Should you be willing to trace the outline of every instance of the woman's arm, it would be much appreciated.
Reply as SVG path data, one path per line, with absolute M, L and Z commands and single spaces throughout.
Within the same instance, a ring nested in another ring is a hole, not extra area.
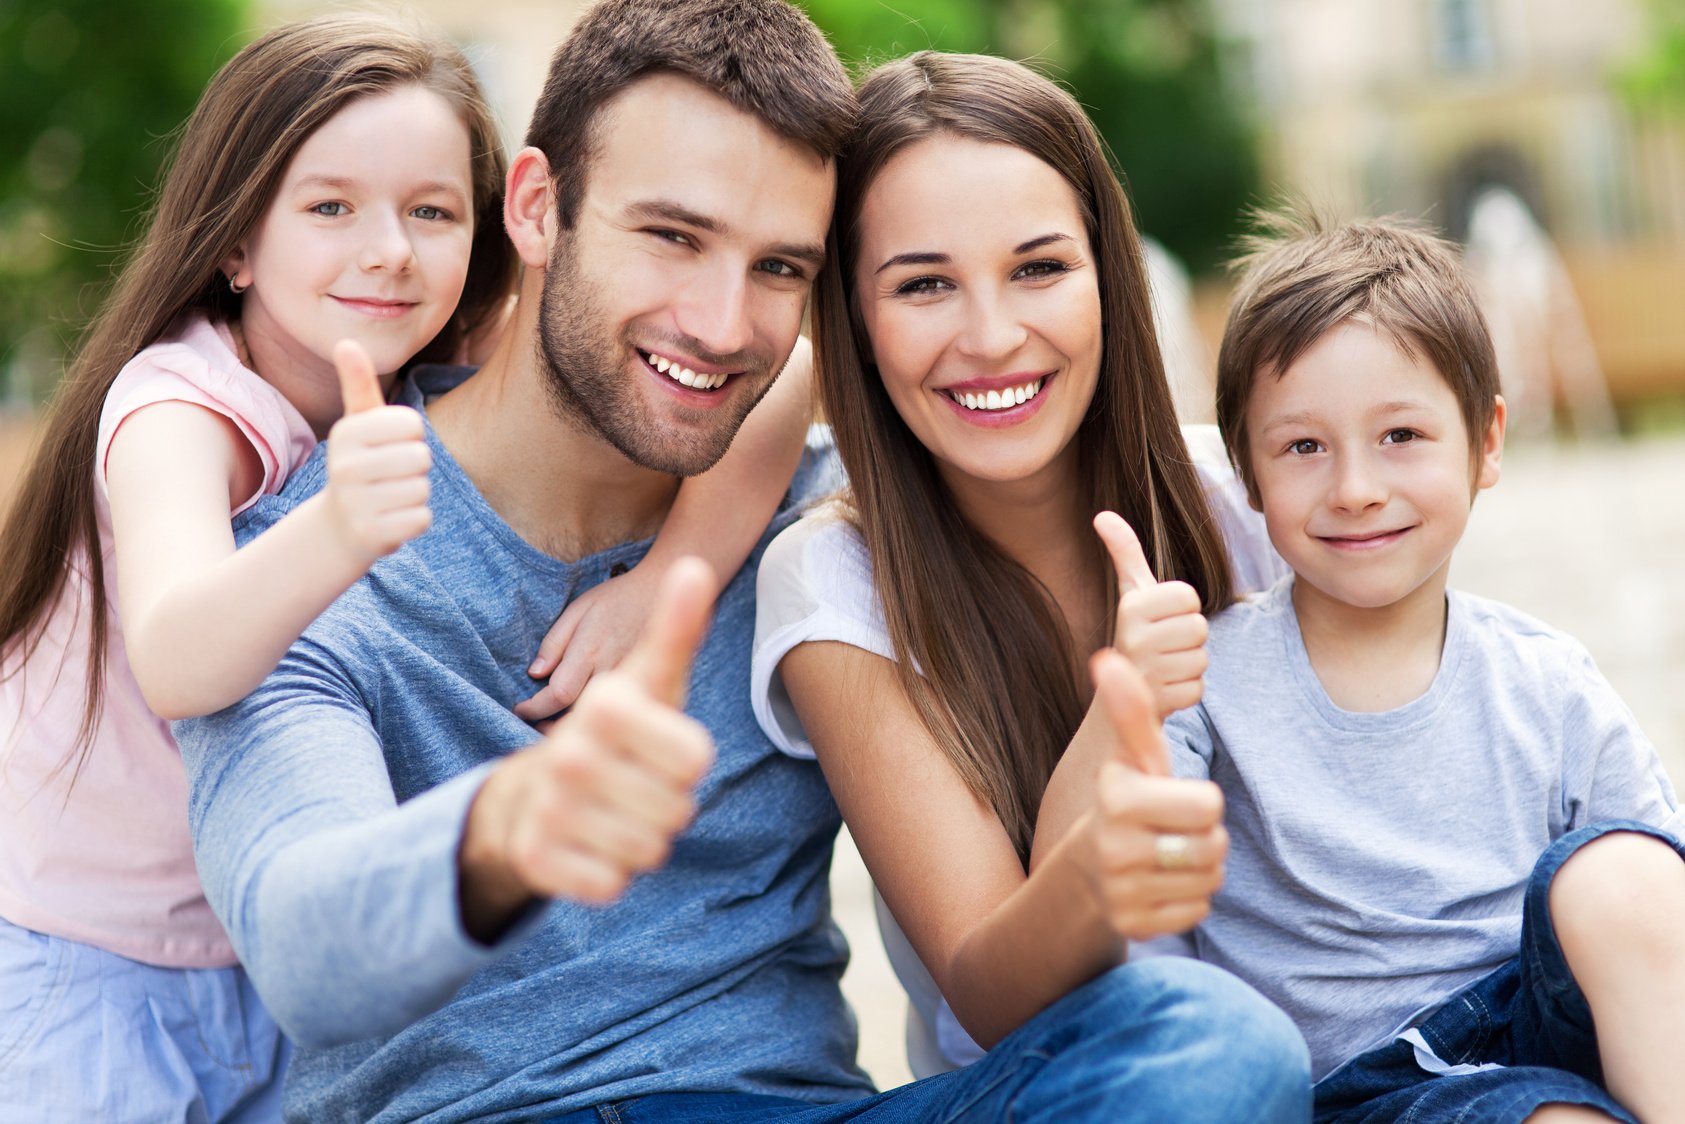
M 1210 784 L 1146 775 L 1123 764 L 1153 758 L 1158 723 L 1145 687 L 1116 654 L 1102 657 L 1095 669 L 1105 701 L 1092 734 L 1107 739 L 1117 758 L 1102 769 L 1088 809 L 1027 876 L 998 817 L 969 789 L 925 730 L 905 696 L 890 661 L 842 643 L 818 642 L 797 646 L 780 663 L 779 672 L 879 891 L 968 1033 L 987 1047 L 1064 994 L 1123 960 L 1125 940 L 1183 930 L 1201 919 L 1219 882 L 1224 851 L 1220 796 Z M 1155 837 L 1162 831 L 1189 835 L 1191 865 L 1170 873 L 1155 865 Z

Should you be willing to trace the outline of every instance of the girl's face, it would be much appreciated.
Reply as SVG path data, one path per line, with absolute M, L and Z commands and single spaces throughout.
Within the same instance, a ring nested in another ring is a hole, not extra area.
M 250 286 L 243 299 L 240 324 L 255 368 L 298 404 L 290 390 L 326 378 L 327 387 L 337 388 L 330 354 L 336 342 L 347 337 L 364 345 L 382 375 L 398 370 L 439 332 L 456 308 L 466 278 L 474 229 L 469 131 L 454 108 L 438 94 L 414 85 L 352 100 L 313 133 L 295 153 L 262 220 L 224 265 L 233 282 Z
M 855 283 L 870 348 L 887 393 L 907 426 L 934 456 L 952 487 L 1044 479 L 1057 484 L 1074 465 L 1074 436 L 1094 394 L 1103 344 L 1097 273 L 1076 192 L 1053 168 L 1016 146 L 938 135 L 914 143 L 889 159 L 863 199 Z

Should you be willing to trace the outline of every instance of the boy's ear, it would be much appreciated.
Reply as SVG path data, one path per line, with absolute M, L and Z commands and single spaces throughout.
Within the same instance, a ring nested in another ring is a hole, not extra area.
M 527 147 L 519 151 L 511 162 L 507 178 L 504 205 L 504 219 L 506 231 L 523 264 L 531 268 L 543 268 L 548 264 L 558 224 L 551 175 L 547 159 L 539 148 Z
M 1507 418 L 1507 406 L 1502 396 L 1498 395 L 1494 397 L 1495 411 L 1482 440 L 1478 455 L 1475 483 L 1477 489 L 1490 488 L 1499 481 Z

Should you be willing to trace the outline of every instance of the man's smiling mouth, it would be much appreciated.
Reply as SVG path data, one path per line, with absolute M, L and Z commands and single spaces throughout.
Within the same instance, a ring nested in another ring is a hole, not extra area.
M 698 390 L 713 390 L 723 386 L 731 375 L 723 372 L 713 374 L 699 373 L 677 361 L 653 352 L 637 349 L 640 355 L 646 363 L 658 372 L 687 387 Z

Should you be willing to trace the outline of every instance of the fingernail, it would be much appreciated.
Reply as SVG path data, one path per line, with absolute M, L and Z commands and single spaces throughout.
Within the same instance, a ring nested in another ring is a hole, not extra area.
M 542 674 L 544 668 L 544 664 L 542 660 L 535 660 L 529 667 L 528 672 L 529 676 L 536 676 Z

